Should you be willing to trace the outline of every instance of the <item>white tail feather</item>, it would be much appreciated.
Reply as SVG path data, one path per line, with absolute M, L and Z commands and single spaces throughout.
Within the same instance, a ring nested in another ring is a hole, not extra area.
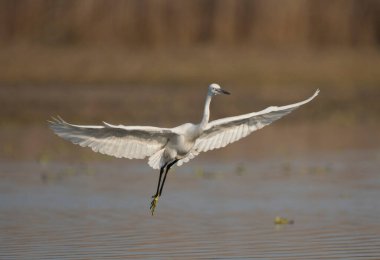
M 160 169 L 165 164 L 164 159 L 164 153 L 165 149 L 162 149 L 155 153 L 151 156 L 149 158 L 148 164 L 154 169 Z

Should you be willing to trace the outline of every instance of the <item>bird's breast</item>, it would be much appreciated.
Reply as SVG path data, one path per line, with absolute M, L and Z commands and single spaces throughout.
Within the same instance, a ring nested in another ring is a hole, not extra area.
M 179 156 L 185 156 L 191 150 L 194 145 L 195 141 L 180 135 L 175 138 L 172 139 L 168 144 L 168 148 L 170 148 L 176 151 Z

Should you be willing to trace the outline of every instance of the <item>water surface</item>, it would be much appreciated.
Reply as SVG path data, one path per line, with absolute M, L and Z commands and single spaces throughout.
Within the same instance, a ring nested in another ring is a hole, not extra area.
M 226 162 L 197 160 L 184 167 L 178 168 L 168 177 L 163 196 L 159 201 L 155 216 L 151 216 L 149 211 L 150 197 L 154 192 L 158 175 L 142 162 L 122 161 L 118 163 L 100 163 L 74 164 L 54 162 L 37 163 L 29 162 L 0 162 L 0 259 L 123 259 L 127 258 L 178 259 L 211 258 L 224 259 L 247 258 L 270 259 L 380 259 L 380 253 L 380 151 L 370 150 L 283 159 L 274 158 L 255 161 L 232 161 Z M 291 225 L 274 225 L 275 216 L 282 216 L 296 221 Z

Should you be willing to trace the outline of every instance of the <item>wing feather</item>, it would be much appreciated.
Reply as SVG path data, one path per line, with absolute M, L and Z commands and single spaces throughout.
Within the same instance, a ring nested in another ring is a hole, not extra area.
M 132 159 L 136 158 L 141 159 L 152 155 L 164 147 L 167 143 L 169 139 L 175 135 L 177 135 L 170 130 L 171 129 L 145 126 L 132 126 L 112 125 L 104 122 L 104 126 L 91 126 L 70 124 L 59 117 L 49 121 L 50 128 L 59 136 L 75 144 L 77 144 L 83 147 L 90 147 L 93 151 L 117 157 L 122 157 Z
M 249 135 L 249 134 L 266 126 L 288 114 L 299 107 L 309 102 L 317 96 L 320 90 L 317 90 L 311 97 L 303 101 L 289 105 L 277 107 L 278 106 L 272 106 L 258 112 L 255 112 L 239 116 L 225 118 L 213 121 L 208 124 L 201 136 L 197 139 L 190 157 L 188 156 L 179 161 L 178 165 L 181 165 L 193 158 L 201 152 L 206 152 L 206 151 L 224 147 L 229 144 L 239 140 Z
M 223 147 L 231 143 L 241 139 L 247 136 L 251 133 L 268 125 L 286 115 L 301 106 L 309 102 L 318 95 L 319 91 L 318 89 L 311 97 L 303 101 L 291 105 L 276 107 L 278 106 L 272 106 L 259 112 L 255 112 L 243 115 L 221 119 L 210 122 L 201 136 L 197 140 L 193 148 L 199 152 L 203 152 Z

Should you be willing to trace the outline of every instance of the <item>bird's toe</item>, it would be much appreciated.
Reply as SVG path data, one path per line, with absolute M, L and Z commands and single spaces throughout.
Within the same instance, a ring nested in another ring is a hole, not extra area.
M 150 208 L 152 216 L 154 215 L 154 212 L 157 205 L 159 196 L 153 196 L 154 199 L 152 200 Z

